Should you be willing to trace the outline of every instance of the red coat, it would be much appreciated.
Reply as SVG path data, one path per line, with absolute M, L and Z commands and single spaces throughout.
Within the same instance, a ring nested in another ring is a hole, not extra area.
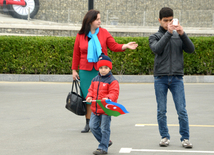
M 100 74 L 93 78 L 92 82 L 88 90 L 88 95 L 87 93 L 86 100 L 88 97 L 92 97 L 92 100 L 102 100 L 100 99 L 104 98 L 112 99 L 110 100 L 116 103 L 119 95 L 119 84 L 117 80 L 114 77 L 110 71 L 106 76 L 100 76 Z M 102 109 L 96 102 L 92 102 L 91 105 L 91 109 L 94 114 L 105 114 L 105 113 Z
M 90 62 L 90 64 L 87 59 L 88 41 L 88 37 L 85 38 L 85 34 L 77 34 L 74 46 L 73 56 L 72 63 L 72 70 L 78 70 L 78 66 L 79 66 L 79 69 L 91 71 L 93 68 L 93 67 L 97 70 L 98 70 L 97 65 L 97 63 Z M 99 32 L 97 35 L 98 38 L 100 42 L 102 48 L 102 52 L 106 55 L 107 55 L 107 48 L 108 46 L 111 51 L 118 52 L 123 51 L 122 48 L 123 44 L 120 44 L 116 43 L 114 39 L 111 35 L 106 29 L 100 28 L 99 27 Z

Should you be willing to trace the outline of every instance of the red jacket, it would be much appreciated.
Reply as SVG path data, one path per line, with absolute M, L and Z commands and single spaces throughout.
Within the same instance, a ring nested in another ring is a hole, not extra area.
M 91 71 L 93 68 L 93 67 L 97 70 L 98 70 L 97 65 L 97 63 L 90 62 L 90 64 L 87 59 L 88 41 L 88 37 L 85 38 L 85 34 L 77 34 L 74 46 L 73 56 L 72 63 L 72 70 L 78 70 L 78 66 L 79 66 L 79 69 Z M 111 51 L 118 52 L 123 51 L 122 48 L 123 44 L 120 44 L 116 43 L 114 39 L 111 35 L 106 29 L 100 28 L 99 27 L 99 32 L 97 35 L 98 38 L 100 42 L 102 48 L 102 52 L 106 55 L 107 55 L 107 48 L 108 46 Z
M 119 95 L 119 84 L 117 80 L 114 77 L 110 71 L 108 74 L 104 76 L 98 75 L 94 78 L 93 79 L 91 84 L 88 90 L 88 95 L 87 93 L 86 100 L 88 97 L 92 97 L 92 100 L 102 100 L 100 99 L 105 98 L 112 99 L 110 100 L 116 103 Z M 94 114 L 105 114 L 105 113 L 102 109 L 96 102 L 92 102 L 91 105 L 91 109 Z

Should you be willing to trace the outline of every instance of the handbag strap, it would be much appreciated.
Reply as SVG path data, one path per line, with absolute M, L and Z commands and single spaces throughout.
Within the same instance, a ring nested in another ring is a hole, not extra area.
M 72 85 L 72 86 L 71 92 L 75 92 L 74 91 L 74 87 L 76 91 L 75 91 L 78 95 L 77 82 L 77 80 L 73 80 Z
M 72 85 L 71 93 L 72 91 L 73 93 L 74 84 L 75 86 L 76 91 L 78 94 L 78 92 L 75 80 L 73 80 Z
M 82 95 L 84 94 L 83 93 L 82 91 L 79 83 L 78 80 L 73 80 L 71 92 L 73 92 L 73 88 L 75 84 L 76 93 L 77 92 L 78 94 L 78 89 L 79 87 L 80 91 Z M 78 88 L 77 88 L 77 84 L 78 85 Z M 83 97 L 83 98 L 85 97 L 81 96 Z
M 76 82 L 79 88 L 82 95 L 83 95 L 83 93 L 80 86 L 79 82 L 76 80 Z M 82 97 L 85 99 L 83 96 Z

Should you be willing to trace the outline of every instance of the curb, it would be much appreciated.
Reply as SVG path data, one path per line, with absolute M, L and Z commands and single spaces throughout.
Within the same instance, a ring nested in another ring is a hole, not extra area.
M 3 81 L 15 82 L 72 82 L 72 75 L 48 75 L 40 74 L 36 75 L 26 74 L 0 74 L 0 81 L 5 82 Z M 114 75 L 117 80 L 121 83 L 153 83 L 154 81 L 153 75 Z M 185 75 L 184 78 L 184 83 L 214 83 L 214 75 L 205 75 L 207 76 L 199 75 L 198 76 L 192 75 Z

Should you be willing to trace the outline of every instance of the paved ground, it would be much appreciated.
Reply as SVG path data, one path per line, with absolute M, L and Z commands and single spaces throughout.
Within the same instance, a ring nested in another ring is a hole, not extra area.
M 65 104 L 65 99 L 70 89 L 71 83 L 29 82 L 0 82 L 0 120 L 1 124 L 0 135 L 0 154 L 3 155 L 90 155 L 96 148 L 98 144 L 93 136 L 91 132 L 84 134 L 80 133 L 84 126 L 85 121 L 84 117 L 75 115 L 64 108 Z M 160 154 L 161 155 L 175 155 L 180 154 L 179 151 L 186 151 L 181 154 L 194 154 L 193 151 L 197 154 L 214 154 L 214 110 L 213 101 L 214 83 L 204 84 L 185 84 L 185 88 L 188 114 L 189 114 L 191 141 L 194 145 L 194 149 L 186 149 L 182 148 L 179 139 L 178 127 L 172 124 L 178 124 L 177 117 L 170 92 L 168 95 L 168 124 L 173 125 L 169 127 L 171 138 L 171 143 L 169 147 L 161 149 L 158 145 L 160 138 L 157 126 L 151 125 L 157 123 L 156 118 L 156 104 L 153 85 L 152 83 L 146 83 L 130 84 L 120 83 L 120 96 L 118 102 L 124 105 L 130 113 L 122 116 L 112 118 L 111 131 L 112 129 L 111 138 L 113 144 L 109 149 L 109 155 L 115 155 L 124 154 L 118 152 L 123 148 L 132 148 L 128 154 L 133 155 L 143 154 L 152 155 Z M 137 124 L 149 124 L 146 126 L 134 126 Z M 167 151 L 176 151 L 174 152 L 165 152 Z

